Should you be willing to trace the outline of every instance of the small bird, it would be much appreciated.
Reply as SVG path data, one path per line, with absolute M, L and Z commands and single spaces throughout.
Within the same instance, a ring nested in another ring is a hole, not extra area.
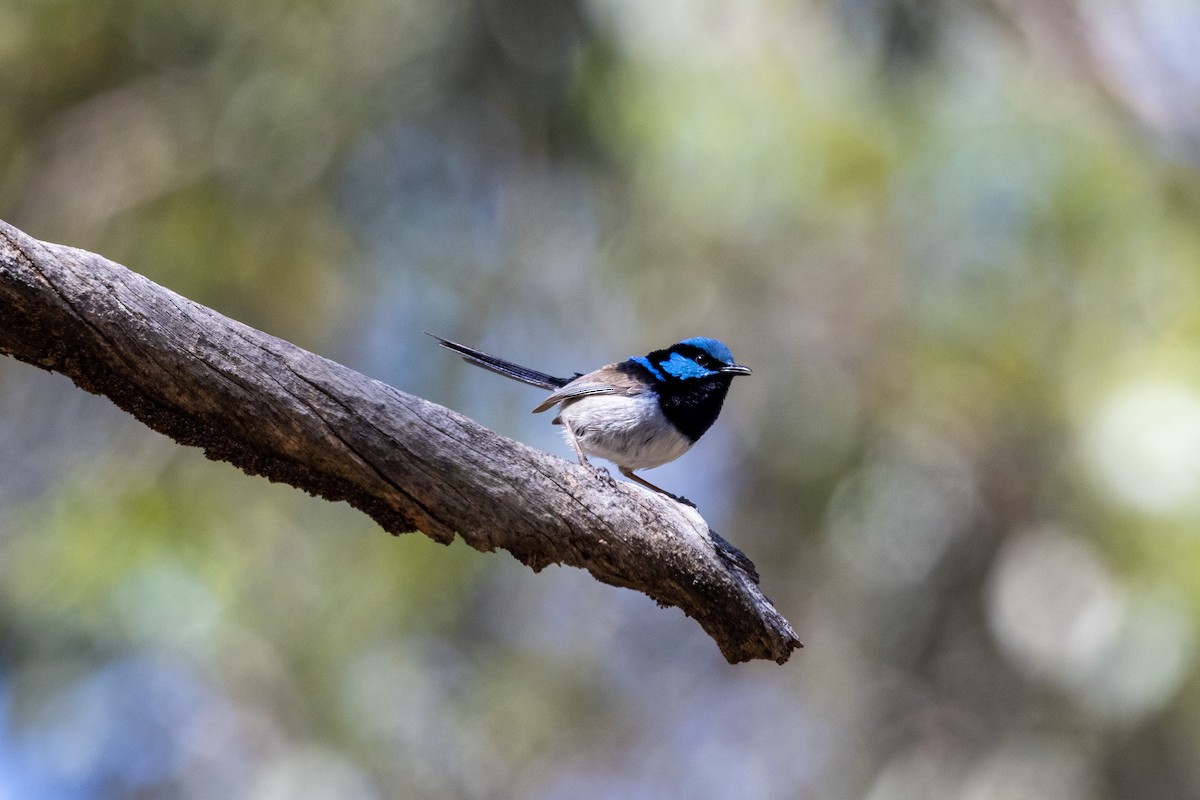
M 568 378 L 555 377 L 487 354 L 477 350 L 430 334 L 443 346 L 462 355 L 465 361 L 518 381 L 554 391 L 532 410 L 537 414 L 558 405 L 558 414 L 552 423 L 563 425 L 565 437 L 583 465 L 591 466 L 586 456 L 590 454 L 615 463 L 622 475 L 650 489 L 687 504 L 693 504 L 639 477 L 634 471 L 657 467 L 683 455 L 716 421 L 734 376 L 752 374 L 749 367 L 736 364 L 728 347 L 718 340 L 702 337 L 688 338 L 669 347 Z

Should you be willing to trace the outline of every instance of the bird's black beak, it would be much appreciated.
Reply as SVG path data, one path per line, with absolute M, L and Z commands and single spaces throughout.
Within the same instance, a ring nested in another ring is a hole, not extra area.
M 746 366 L 734 364 L 721 367 L 719 371 L 724 374 L 737 375 L 748 375 L 752 374 L 752 370 Z

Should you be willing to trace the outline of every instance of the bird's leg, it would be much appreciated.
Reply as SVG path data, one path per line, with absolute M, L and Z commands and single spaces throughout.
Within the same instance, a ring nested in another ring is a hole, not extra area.
M 566 434 L 566 438 L 574 450 L 578 458 L 581 465 L 591 466 L 584 453 L 580 445 L 573 429 L 569 421 L 565 419 L 561 420 Z
M 643 486 L 683 504 L 696 509 L 696 505 L 686 498 L 675 495 L 655 485 L 635 474 L 631 469 L 621 466 L 619 469 L 620 473 L 629 479 Z
M 584 453 L 576 435 L 569 421 L 562 419 L 561 421 L 564 427 L 566 433 L 566 437 L 578 457 L 580 464 L 589 468 L 600 478 L 611 484 L 615 483 L 612 477 L 608 471 L 602 467 L 595 465 L 588 461 Z

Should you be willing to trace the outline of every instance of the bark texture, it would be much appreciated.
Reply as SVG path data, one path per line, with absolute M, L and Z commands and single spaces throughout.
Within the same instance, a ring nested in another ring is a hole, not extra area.
M 151 428 L 183 444 L 203 448 L 207 456 L 334 501 L 346 501 L 393 534 L 416 531 L 447 544 L 457 535 L 482 552 L 504 549 L 536 571 L 553 562 L 584 568 L 600 581 L 641 591 L 663 605 L 677 606 L 699 622 L 731 663 L 762 658 L 784 663 L 799 643 L 795 631 L 760 592 L 752 563 L 712 531 L 695 510 L 502 437 L 455 412 L 399 390 L 196 304 L 97 254 L 39 241 L 0 221 L 0 353 L 70 377 L 81 389 L 105 396 Z

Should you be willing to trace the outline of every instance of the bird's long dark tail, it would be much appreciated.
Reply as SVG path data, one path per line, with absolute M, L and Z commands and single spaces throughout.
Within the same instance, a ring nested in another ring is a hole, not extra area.
M 524 383 L 547 389 L 557 389 L 569 383 L 574 378 L 561 378 L 549 375 L 487 354 L 470 347 L 450 341 L 429 333 L 442 346 L 460 354 L 465 360 L 472 364 Z

